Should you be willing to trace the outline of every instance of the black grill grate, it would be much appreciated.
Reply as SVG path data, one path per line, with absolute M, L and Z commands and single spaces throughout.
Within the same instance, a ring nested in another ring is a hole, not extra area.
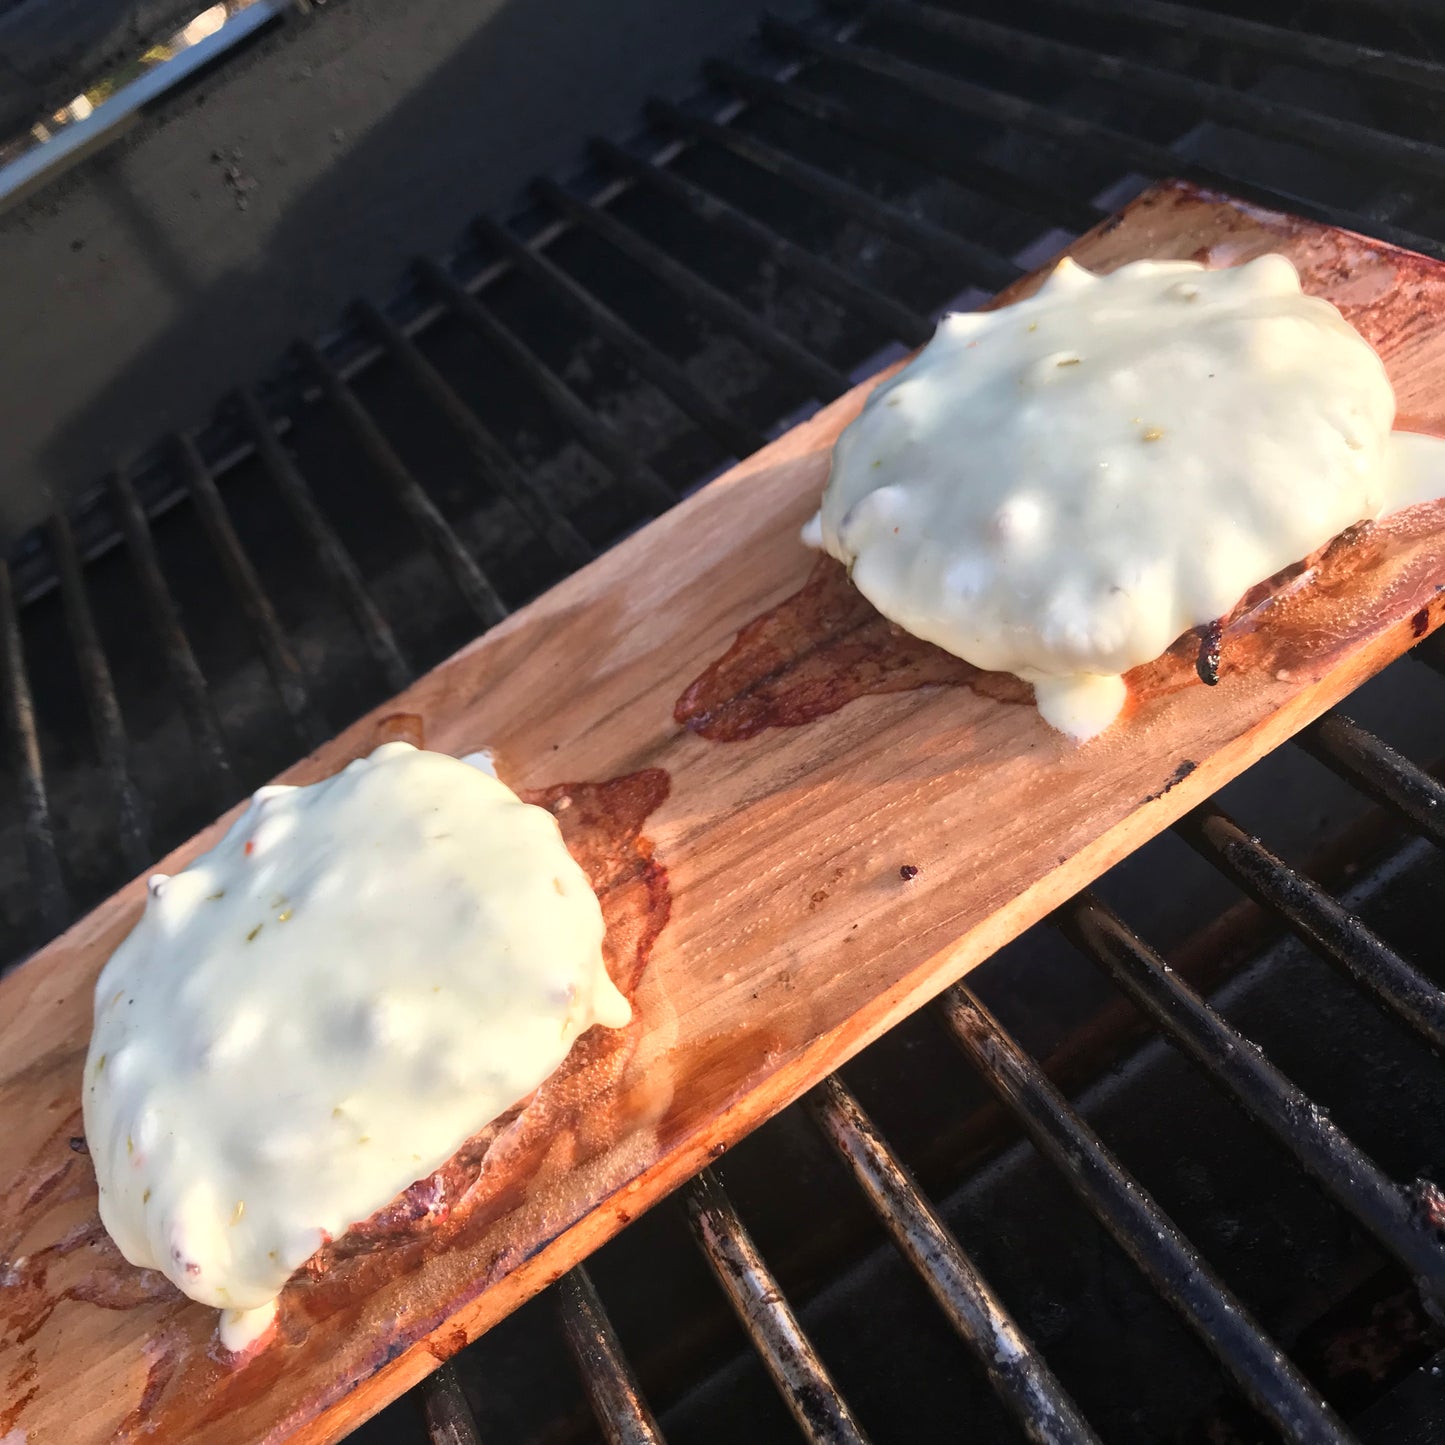
M 1242 1397 L 1288 1441 L 1392 1440 L 1392 1434 L 1354 1434 L 1177 1224 L 970 987 L 958 985 L 942 996 L 937 1011 L 949 1034 L 1033 1145 L 1211 1354 Z M 1445 1194 L 1428 1178 L 1399 1186 L 1243 1034 L 1097 898 L 1083 894 L 1057 914 L 1052 923 L 1227 1098 L 1402 1267 L 1429 1317 L 1445 1324 Z M 849 1090 L 835 1075 L 808 1095 L 805 1111 L 855 1179 L 881 1227 L 982 1367 L 990 1385 L 1026 1439 L 1071 1443 L 1099 1439 L 1020 1324 Z M 716 1176 L 707 1170 L 687 1191 L 686 1211 L 703 1254 L 804 1438 L 819 1442 L 868 1439 Z M 592 1405 L 608 1440 L 661 1439 L 589 1279 L 564 1280 L 558 1304 Z M 1288 886 L 1302 880 L 1243 834 L 1258 867 L 1243 885 L 1257 892 L 1262 878 L 1278 891 L 1269 901 L 1283 926 L 1300 932 Z M 1366 733 L 1334 714 L 1309 746 L 1345 768 Z M 1362 995 L 1424 1038 L 1430 1032 L 1383 1000 L 1367 971 L 1347 973 Z M 1414 1422 L 1426 1441 L 1445 1419 L 1445 1392 L 1438 1392 Z M 1421 1001 L 1445 1001 L 1438 981 L 1401 964 Z M 1360 921 L 1322 889 L 1309 885 L 1309 908 Z M 1211 806 L 1180 824 L 1187 837 L 1223 816 Z M 1393 787 L 1419 780 L 1412 765 L 1401 762 L 1390 778 Z M 1432 1089 L 1415 1097 L 1423 1112 L 1445 1085 L 1437 1066 Z M 1316 958 L 1332 958 L 1332 941 L 1309 933 Z M 1254 1439 L 1263 1435 L 1233 1433 L 1199 1438 Z M 577 1341 L 598 1339 L 607 1347 L 582 1350 Z M 1430 858 L 1431 877 L 1441 878 L 1439 855 Z M 1218 867 L 1233 874 L 1228 858 L 1213 852 Z M 1425 1142 L 1420 1158 L 1429 1160 L 1438 1143 Z M 1445 1332 L 1435 1327 L 1435 1349 L 1445 1348 Z
M 1004 285 L 1153 177 L 1177 174 L 1443 256 L 1445 151 L 1434 140 L 1445 79 L 1445 24 L 1428 5 L 1278 0 L 1240 12 L 1153 0 L 1047 0 L 1021 16 L 1002 0 L 936 5 L 890 0 L 806 27 L 770 21 L 751 55 L 709 68 L 714 90 L 689 107 L 654 101 L 647 133 L 625 147 L 599 140 L 574 183 L 537 182 L 535 211 L 508 228 L 480 217 L 453 257 L 421 260 L 389 305 L 360 301 L 332 336 L 302 343 L 266 386 L 229 397 L 209 423 L 132 460 L 0 564 L 0 652 L 13 804 L 0 823 L 6 957 L 64 922 L 318 740 L 775 431 L 925 335 L 939 309 Z M 941 1000 L 942 1022 L 1011 1118 L 1209 1353 L 1254 1414 L 1219 1413 L 1205 1438 L 1322 1441 L 1354 1439 L 1307 1372 L 1279 1352 L 1279 1310 L 1246 1309 L 1234 1282 L 1211 1264 L 970 986 Z M 1415 1148 L 1379 1164 L 1098 897 L 1077 898 L 1054 922 L 1149 1022 L 1333 1201 L 1349 1241 L 1438 1318 L 1445 1281 L 1445 1197 L 1426 1179 L 1404 1187 L 1445 1144 L 1434 1112 L 1412 1123 Z M 1048 1314 L 1005 1304 L 998 1260 L 976 1260 L 842 1081 L 815 1089 L 807 1110 L 891 1239 L 975 1357 L 1001 1413 L 975 1417 L 978 1437 L 1060 1441 L 1149 1438 L 1036 1346 Z M 1209 805 L 1182 821 L 1177 833 L 1391 1019 L 1379 1069 L 1442 1037 L 1445 995 L 1380 931 Z M 827 1319 L 821 1303 L 792 1307 L 717 1178 L 705 1174 L 688 1192 L 688 1216 L 702 1252 L 797 1428 L 815 1442 L 865 1439 L 804 1318 Z M 591 1409 L 610 1442 L 663 1438 L 592 1281 L 579 1269 L 554 1292 Z M 1308 728 L 1299 746 L 1385 808 L 1392 824 L 1444 842 L 1439 783 L 1344 715 Z M 419 1389 L 430 1439 L 460 1445 L 480 1438 L 459 1369 L 448 1364 Z M 1438 1060 L 1428 1057 L 1408 1096 L 1427 1112 L 1440 1091 Z M 1445 1432 L 1439 1392 L 1412 1407 L 1411 1428 Z M 491 1340 L 456 1363 L 482 1372 Z M 673 1401 L 681 1437 L 703 1439 Z M 1427 1320 L 1419 1348 L 1445 1348 Z
M 1391 1435 L 1355 1435 L 1159 1204 L 969 986 L 957 985 L 937 1005 L 948 1032 L 1032 1144 L 1213 1356 L 1240 1394 L 1287 1441 L 1391 1440 Z M 1428 1178 L 1399 1186 L 1240 1031 L 1098 899 L 1086 893 L 1061 910 L 1052 922 L 1251 1123 L 1268 1136 L 1407 1273 L 1428 1316 L 1445 1324 L 1445 1194 Z M 856 1180 L 878 1222 L 983 1368 L 990 1385 L 1026 1439 L 1076 1443 L 1100 1439 L 1012 1314 L 841 1079 L 833 1076 L 807 1096 L 806 1112 Z M 687 1192 L 687 1211 L 700 1247 L 768 1374 L 807 1440 L 853 1442 L 867 1439 L 715 1174 L 706 1170 Z M 608 1440 L 661 1439 L 589 1280 L 564 1280 L 560 1302 L 569 1342 L 606 1336 L 607 1348 L 576 1355 L 589 1398 Z M 1300 926 L 1295 885 L 1307 888 L 1306 916 L 1350 919 L 1350 936 L 1369 932 L 1354 914 L 1229 824 L 1231 840 L 1248 846 L 1254 869 L 1240 883 L 1262 897 L 1286 928 L 1305 936 L 1317 956 L 1339 963 L 1339 948 L 1329 936 Z M 1308 745 L 1344 769 L 1368 734 L 1347 719 L 1331 714 Z M 1401 1012 L 1365 967 L 1345 972 L 1369 1000 L 1427 1039 L 1430 1022 Z M 1438 982 L 1391 955 L 1417 1001 L 1435 1009 L 1445 1000 Z M 1372 785 L 1407 788 L 1421 779 L 1412 764 L 1372 770 Z M 1211 805 L 1182 822 L 1178 830 L 1192 841 L 1224 816 Z M 1445 1423 L 1445 1392 L 1438 1392 L 1417 1425 L 1427 1433 Z M 1238 872 L 1226 853 L 1209 849 L 1218 868 L 1233 876 Z M 1226 1434 L 1199 1438 L 1254 1439 L 1264 1436 Z

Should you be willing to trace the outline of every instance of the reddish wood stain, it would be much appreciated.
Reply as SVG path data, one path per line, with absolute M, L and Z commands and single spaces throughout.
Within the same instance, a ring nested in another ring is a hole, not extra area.
M 427 1351 L 440 1363 L 444 1363 L 465 1348 L 469 1341 L 466 1331 L 460 1326 L 451 1326 L 439 1331 L 426 1342 Z
M 160 1274 L 136 1269 L 124 1260 L 94 1214 L 94 1178 L 86 1156 L 70 1148 L 81 1115 L 78 1108 L 62 1116 L 0 1198 L 0 1343 L 22 1347 L 35 1337 L 61 1305 L 72 1300 L 108 1310 L 125 1311 L 175 1294 L 171 1286 Z M 47 1197 L 55 1207 L 87 1202 L 88 1213 L 58 1239 L 39 1248 L 25 1249 L 22 1243 L 28 1215 L 36 1201 Z
M 399 712 L 386 715 L 377 721 L 373 746 L 378 747 L 391 742 L 406 742 L 417 748 L 424 747 L 424 719 L 416 713 Z
M 8 1435 L 23 1412 L 39 1395 L 39 1386 L 33 1386 L 0 1410 L 0 1430 L 4 1430 Z
M 827 716 L 859 697 L 937 686 L 961 686 L 1005 704 L 1031 704 L 1032 687 L 1009 674 L 983 671 L 911 635 L 879 614 L 848 580 L 844 566 L 827 557 L 818 559 L 804 587 L 745 625 L 727 651 L 690 684 L 675 704 L 674 719 L 711 742 L 731 742 L 751 738 L 766 729 L 801 726 Z M 1361 578 L 1390 554 L 1407 549 L 1437 528 L 1435 508 L 1417 507 L 1375 523 L 1363 522 L 1347 529 L 1314 554 L 1252 587 L 1225 617 L 1185 632 L 1163 655 L 1128 672 L 1125 718 L 1156 697 L 1256 669 L 1276 675 L 1321 665 L 1348 641 Z M 1428 610 L 1413 623 L 1416 637 L 1429 630 Z
M 1027 704 L 1033 699 L 1030 686 L 1007 673 L 985 672 L 915 637 L 882 616 L 849 582 L 845 568 L 831 557 L 819 557 L 804 587 L 742 628 L 731 647 L 687 688 L 673 708 L 676 722 L 712 741 L 739 741 L 771 728 L 800 726 L 834 712 L 856 698 L 933 686 L 963 686 L 1004 703 Z
M 1379 600 L 1362 595 L 1361 579 L 1390 560 L 1396 574 L 1392 590 L 1403 592 L 1416 583 L 1418 569 L 1428 566 L 1422 545 L 1439 530 L 1439 506 L 1421 506 L 1349 528 L 1316 553 L 1251 589 L 1219 624 L 1216 675 L 1220 681 L 1251 675 L 1287 682 L 1306 679 L 1323 670 L 1354 643 L 1361 614 L 1380 607 Z M 1150 701 L 1199 682 L 1195 671 L 1202 628 L 1186 633 L 1162 656 L 1131 671 L 1127 676 L 1130 697 L 1125 712 L 1131 712 Z M 1423 635 L 1418 622 L 1411 621 L 1416 636 Z
M 146 1381 L 139 1399 L 117 1429 L 117 1441 L 128 1440 L 150 1432 L 151 1417 L 180 1366 L 187 1340 L 183 1332 L 174 1332 L 168 1336 L 152 1342 L 147 1351 L 148 1363 Z

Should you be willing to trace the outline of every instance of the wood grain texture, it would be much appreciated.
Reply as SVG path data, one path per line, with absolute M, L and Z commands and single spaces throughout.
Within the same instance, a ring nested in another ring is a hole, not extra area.
M 947 684 L 859 697 L 809 723 L 716 743 L 677 726 L 673 705 L 744 627 L 803 587 L 814 562 L 796 534 L 817 503 L 832 441 L 866 396 L 865 385 L 823 411 L 421 679 L 385 710 L 423 718 L 428 746 L 459 753 L 489 745 L 507 782 L 528 790 L 665 769 L 671 790 L 641 826 L 671 889 L 671 913 L 634 996 L 643 1030 L 623 1069 L 592 1082 L 587 1130 L 568 1130 L 558 1150 L 496 1149 L 486 1157 L 480 1201 L 440 1249 L 406 1236 L 371 1253 L 366 1271 L 296 1278 L 283 1298 L 280 1339 L 239 1369 L 212 1357 L 213 1313 L 181 1300 L 165 1281 L 123 1265 L 97 1227 L 90 1162 L 73 1145 L 94 975 L 138 915 L 144 887 L 133 882 L 0 985 L 0 1440 L 73 1445 L 117 1439 L 330 1442 L 394 1397 L 817 1079 L 1310 720 L 1438 624 L 1445 571 L 1445 507 L 1419 508 L 1366 530 L 1227 632 L 1220 685 L 1199 685 L 1191 656 L 1171 655 L 1131 677 L 1139 702 L 1123 723 L 1083 750 L 1072 748 L 1025 706 Z M 1445 434 L 1445 267 L 1362 239 L 1165 184 L 1070 248 L 1084 264 L 1105 269 L 1138 257 L 1196 257 L 1221 266 L 1277 249 L 1296 260 L 1308 289 L 1330 297 L 1384 356 L 1409 425 Z M 364 719 L 284 775 L 294 783 L 319 779 L 375 741 L 380 715 Z M 161 863 L 171 872 L 217 839 L 227 817 Z

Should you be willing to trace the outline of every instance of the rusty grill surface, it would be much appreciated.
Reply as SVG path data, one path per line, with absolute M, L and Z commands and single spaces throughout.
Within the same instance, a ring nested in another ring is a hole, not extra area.
M 331 335 L 300 339 L 275 374 L 224 399 L 212 418 L 129 459 L 0 562 L 0 657 L 9 780 L 0 827 L 3 956 L 16 958 L 288 762 L 721 468 L 929 334 L 938 313 L 1003 286 L 1155 178 L 1175 174 L 1443 257 L 1445 22 L 1424 0 L 1222 6 L 1142 0 L 837 5 L 806 26 L 769 21 L 748 54 L 708 66 L 709 89 L 685 107 L 658 100 L 627 144 L 597 138 L 579 174 L 536 181 L 533 210 L 507 224 L 479 216 L 452 255 L 418 258 L 386 305 L 360 299 Z M 1275 807 L 1227 790 L 1144 851 L 1201 904 L 1188 919 L 1141 892 L 1132 859 L 748 1141 L 732 1156 L 365 1428 L 358 1439 L 513 1440 L 903 1439 L 1420 1441 L 1445 1439 L 1445 1197 L 1431 1175 L 1445 1156 L 1445 998 L 1437 937 L 1445 808 L 1434 774 L 1351 718 L 1334 712 L 1257 770 L 1286 769 Z M 1442 648 L 1431 639 L 1400 663 L 1380 714 L 1431 764 L 1430 728 L 1445 715 Z M 667 1279 L 687 1273 L 685 1234 L 717 1287 L 715 1310 L 670 1317 Z M 1347 847 L 1321 850 L 1307 812 L 1318 796 L 1351 822 Z M 757 1215 L 784 1170 L 798 1175 L 797 1204 Z M 1021 957 L 1035 963 L 1029 999 L 1006 982 Z M 547 1400 L 568 1357 L 579 1386 Z

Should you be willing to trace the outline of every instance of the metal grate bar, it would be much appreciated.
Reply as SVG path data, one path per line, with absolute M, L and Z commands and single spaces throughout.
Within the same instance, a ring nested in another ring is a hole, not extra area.
M 214 803 L 222 809 L 230 805 L 237 785 L 214 703 L 181 621 L 158 559 L 148 519 L 127 476 L 118 471 L 110 477 L 110 487 L 122 533 L 169 670 L 180 699 Z
M 479 565 L 463 545 L 441 512 L 395 451 L 377 425 L 318 349 L 311 342 L 300 342 L 295 350 L 317 378 L 328 401 L 336 408 L 379 477 L 383 480 L 475 615 L 489 627 L 508 615 L 507 607 Z
M 959 12 L 942 10 L 915 0 L 882 0 L 870 12 L 1028 64 L 1057 68 L 1122 87 L 1155 100 L 1192 105 L 1202 115 L 1231 128 L 1329 150 L 1372 164 L 1396 167 L 1428 179 L 1445 179 L 1445 150 L 1434 144 L 1265 98 L 1166 69 L 1062 41 L 1047 38 Z
M 596 551 L 535 482 L 522 471 L 491 432 L 401 330 L 371 303 L 363 300 L 354 307 L 364 324 L 376 335 L 419 390 L 441 411 L 463 440 L 480 473 L 505 496 L 520 515 L 572 569 L 582 566 L 595 557 Z
M 595 206 L 582 201 L 552 181 L 544 179 L 537 182 L 538 193 L 562 213 L 586 226 L 682 297 L 685 303 L 743 336 L 786 374 L 796 379 L 820 400 L 829 400 L 848 390 L 848 381 L 840 372 L 776 329 L 658 247 Z
M 109 665 L 95 623 L 69 518 L 64 507 L 57 507 L 50 524 L 50 534 L 69 634 L 79 669 L 97 752 L 115 798 L 121 851 L 129 868 L 138 873 L 153 860 L 145 807 L 130 771 L 128 742 L 123 717 Z
M 235 401 L 253 439 L 259 458 L 316 554 L 327 580 L 344 602 L 388 687 L 395 693 L 404 689 L 414 676 L 389 625 L 369 595 L 357 564 L 319 507 L 303 475 L 285 451 L 253 393 L 245 387 L 236 393 Z
M 955 183 L 973 195 L 1002 204 L 1047 223 L 1082 232 L 1106 218 L 1107 213 L 1082 199 L 1055 192 L 1047 193 L 971 154 L 966 160 L 956 159 L 929 142 L 928 136 L 914 128 L 892 123 L 880 111 L 859 109 L 843 101 L 763 76 L 728 61 L 713 61 L 707 68 L 707 75 L 752 100 L 772 103 L 824 126 L 864 139 Z
M 911 309 L 857 280 L 839 267 L 778 234 L 748 214 L 699 185 L 641 159 L 606 139 L 594 138 L 591 149 L 612 167 L 671 199 L 699 219 L 761 250 L 768 261 L 799 276 L 812 288 L 853 309 L 911 347 L 920 346 L 933 335 L 934 323 Z
M 1050 1160 L 1120 1246 L 1199 1337 L 1246 1396 L 1291 1441 L 1322 1445 L 1347 1445 L 1353 1438 L 1337 1415 L 1275 1345 L 1158 1204 L 1123 1167 L 1034 1062 L 967 988 L 957 984 L 941 997 L 942 1012 L 952 1034 L 1002 1102 L 1016 1116 L 1042 1155 Z
M 583 443 L 644 506 L 653 511 L 666 511 L 676 500 L 675 494 L 647 463 L 638 459 L 610 425 L 578 399 L 574 392 L 522 341 L 443 267 L 427 257 L 417 262 L 420 272 L 460 318 L 498 349 L 531 382 L 550 409 L 578 436 Z
M 1331 711 L 1296 735 L 1292 741 L 1368 796 L 1403 813 L 1423 834 L 1445 847 L 1445 786 L 1341 712 Z
M 1153 174 L 1175 173 L 1181 167 L 1181 159 L 1165 146 L 1000 90 L 995 90 L 900 59 L 882 50 L 813 34 L 791 24 L 771 19 L 766 27 L 770 36 L 808 52 L 889 80 L 951 108 L 985 120 L 1046 135 Z
M 588 1273 L 580 1264 L 558 1281 L 558 1308 L 566 1341 L 572 1353 L 595 1416 L 609 1445 L 662 1445 L 663 1439 Z
M 669 103 L 656 99 L 648 104 L 650 117 L 692 139 L 713 144 L 902 243 L 958 267 L 966 278 L 990 290 L 1002 289 L 1023 274 L 1023 268 L 1002 255 L 913 214 L 823 170 L 736 129 L 694 116 Z
M 983 1366 L 997 1395 L 1019 1422 L 1027 1438 L 1041 1445 L 1069 1445 L 1098 1439 L 1039 1354 L 885 1142 L 859 1104 L 835 1076 L 828 1077 L 807 1096 L 808 1107 L 823 1134 L 843 1157 L 896 1245 L 924 1281 L 931 1294 Z
M 39 922 L 48 937 L 59 932 L 67 923 L 72 911 L 58 856 L 38 736 L 34 704 L 28 678 L 8 563 L 0 558 L 0 674 L 4 687 L 6 721 L 17 768 L 27 863 L 36 894 Z
M 1199 853 L 1261 903 L 1284 920 L 1293 932 L 1341 971 L 1385 1009 L 1427 1039 L 1436 1049 L 1445 1051 L 1445 994 L 1347 909 L 1316 884 L 1294 871 L 1210 802 L 1179 819 L 1174 829 Z
M 237 596 L 267 668 L 302 744 L 308 748 L 318 747 L 332 732 L 312 703 L 306 689 L 302 670 L 287 640 L 270 599 L 233 526 L 215 482 L 190 436 L 177 435 L 173 442 L 196 509 L 221 562 L 224 573 Z
M 1445 91 L 1445 65 L 1368 46 L 1192 6 L 1184 6 L 1160 0 L 1054 0 L 1055 4 L 1090 13 L 1146 24 L 1194 40 L 1205 38 L 1226 45 L 1256 50 L 1272 61 L 1289 60 L 1343 71 L 1353 77 L 1361 76 L 1438 93 Z
M 1409 1197 L 1330 1121 L 1323 1111 L 1269 1062 L 1255 1044 L 1232 1027 L 1111 912 L 1085 893 L 1061 910 L 1058 920 L 1066 935 L 1102 967 L 1131 1000 L 1251 1118 L 1279 1141 L 1317 1182 L 1417 1278 L 1426 1299 L 1445 1300 L 1445 1245 L 1417 1215 Z
M 774 18 L 764 22 L 768 34 L 808 52 L 893 81 L 910 91 L 971 116 L 1067 142 L 1114 164 L 1128 166 L 1153 177 L 1181 176 L 1205 184 L 1225 187 L 1238 195 L 1280 209 L 1309 215 L 1439 258 L 1445 257 L 1445 243 L 1338 207 L 1322 205 L 1308 197 L 1284 194 L 1216 166 L 1204 166 L 1186 159 L 1168 147 L 1001 90 L 994 90 L 908 62 L 876 49 L 814 35 Z
M 715 1175 L 705 1168 L 687 1189 L 688 1218 L 706 1259 L 800 1429 L 813 1445 L 867 1445 L 867 1439 L 827 1372 Z
M 417 1394 L 431 1445 L 482 1445 L 474 1416 L 465 1396 L 453 1365 L 448 1362 L 442 1364 L 419 1385 Z
M 545 253 L 522 242 L 507 229 L 485 216 L 478 216 L 471 225 L 478 236 L 504 254 L 520 271 L 525 272 L 578 313 L 591 328 L 617 348 L 637 371 L 667 395 L 687 415 L 739 459 L 751 454 L 765 443 L 762 435 L 720 409 L 692 382 L 681 365 L 658 350 L 620 316 L 582 286 Z

